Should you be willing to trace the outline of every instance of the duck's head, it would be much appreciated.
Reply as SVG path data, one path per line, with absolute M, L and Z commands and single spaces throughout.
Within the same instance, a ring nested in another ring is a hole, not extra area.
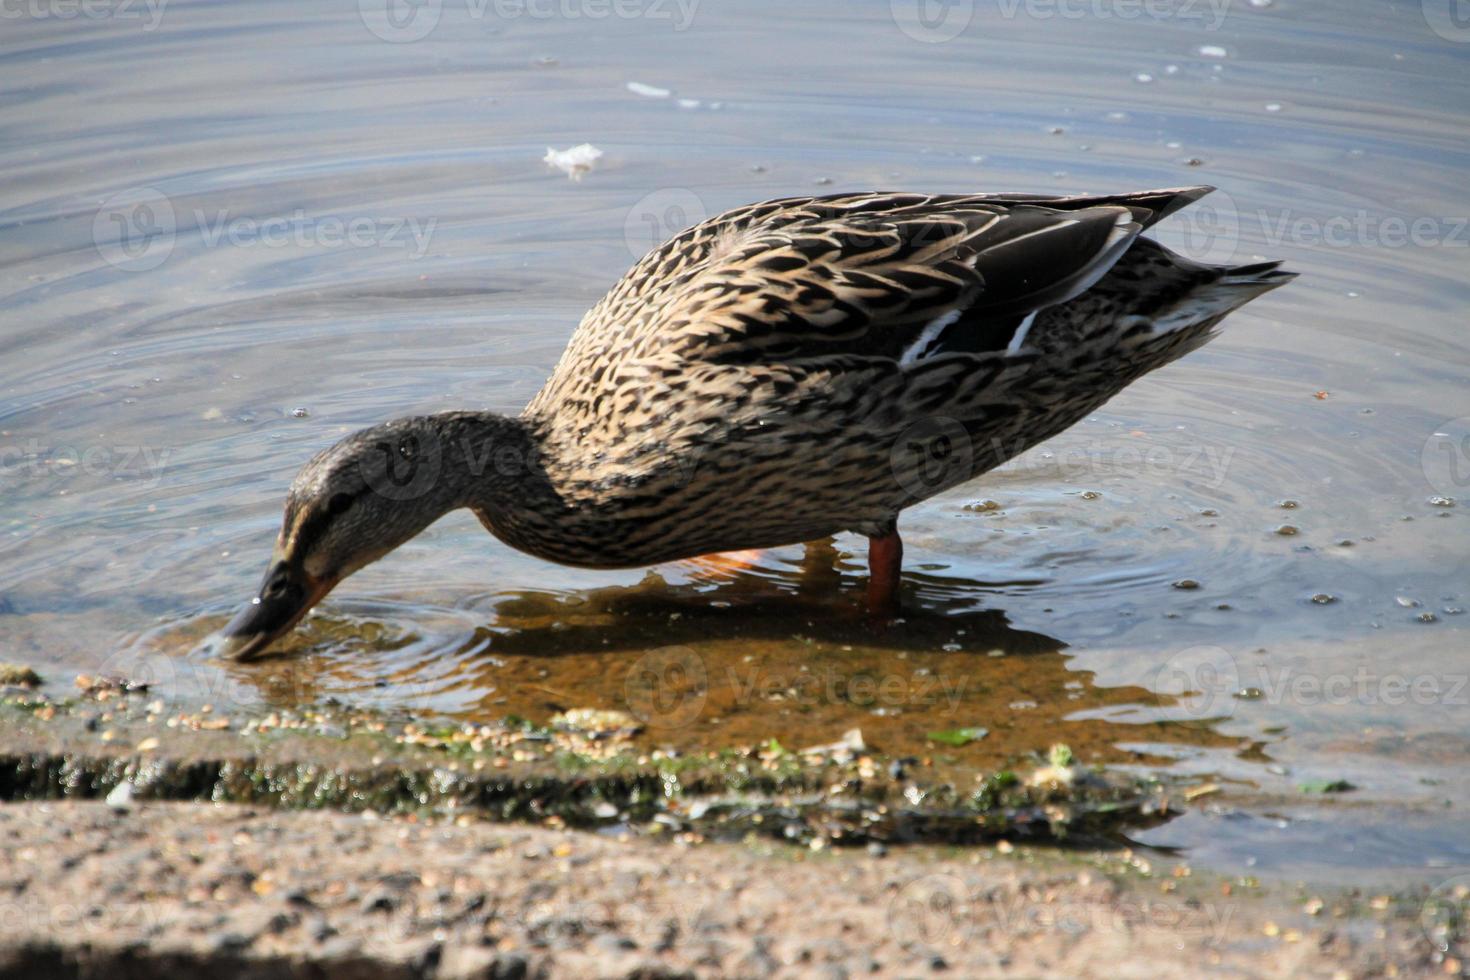
M 473 480 L 463 466 L 464 451 L 475 452 L 474 445 L 461 446 L 470 430 L 454 422 L 459 414 L 404 418 L 356 432 L 314 457 L 297 475 L 288 492 L 283 523 L 258 594 L 223 629 L 219 653 L 236 660 L 249 660 L 266 652 L 272 643 L 289 631 L 344 578 L 403 544 L 447 512 L 469 503 Z

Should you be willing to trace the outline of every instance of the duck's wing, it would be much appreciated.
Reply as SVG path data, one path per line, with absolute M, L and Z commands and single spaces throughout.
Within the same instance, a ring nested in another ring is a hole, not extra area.
M 538 402 L 548 401 L 569 387 L 588 388 L 623 379 L 636 366 L 759 363 L 850 355 L 887 358 L 906 365 L 933 354 L 1007 349 L 1020 334 L 1030 313 L 1076 296 L 1103 276 L 1144 226 L 1209 189 L 1193 188 L 1102 198 L 874 194 L 792 199 L 746 206 L 695 226 L 646 256 L 587 314 Z

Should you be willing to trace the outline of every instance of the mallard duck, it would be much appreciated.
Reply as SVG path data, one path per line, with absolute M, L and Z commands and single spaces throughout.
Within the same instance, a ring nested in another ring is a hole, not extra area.
M 492 534 L 513 547 L 554 562 L 601 569 L 642 566 L 717 552 L 788 545 L 851 530 L 869 538 L 868 609 L 878 618 L 896 615 L 902 547 L 896 521 L 903 509 L 975 477 L 1076 423 L 1140 376 L 1202 345 L 1225 314 L 1293 277 L 1272 262 L 1216 268 L 1189 261 L 1139 233 L 1213 189 L 1202 186 L 1098 197 L 865 193 L 772 200 L 735 209 L 690 228 L 648 254 L 585 315 L 544 387 L 517 417 L 464 410 L 397 419 L 352 434 L 308 461 L 288 490 L 282 527 L 259 594 L 225 627 L 223 653 L 244 660 L 262 653 L 344 578 L 400 546 L 450 510 L 469 507 Z

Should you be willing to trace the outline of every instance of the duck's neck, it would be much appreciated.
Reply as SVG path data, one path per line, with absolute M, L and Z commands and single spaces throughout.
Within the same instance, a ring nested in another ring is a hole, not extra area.
M 498 511 L 517 501 L 528 501 L 552 493 L 543 468 L 538 434 L 521 419 L 488 412 L 455 411 L 430 415 L 431 429 L 439 441 L 442 472 L 439 477 L 446 490 L 445 500 L 451 508 L 467 507 L 480 511 Z

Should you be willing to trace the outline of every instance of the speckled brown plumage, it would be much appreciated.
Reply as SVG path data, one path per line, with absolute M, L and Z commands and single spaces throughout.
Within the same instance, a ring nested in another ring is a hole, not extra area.
M 563 563 L 596 567 L 637 566 L 713 552 L 797 543 L 851 529 L 870 537 L 874 609 L 895 609 L 901 546 L 895 524 L 902 509 L 981 474 L 1078 421 L 1131 382 L 1204 343 L 1222 316 L 1292 277 L 1271 263 L 1222 268 L 1195 264 L 1140 236 L 1144 229 L 1211 190 L 1194 187 L 1106 197 L 1048 198 L 1013 195 L 857 194 L 769 201 L 736 209 L 693 227 L 648 254 L 585 316 L 545 385 L 517 419 L 470 411 L 400 419 L 356 433 L 319 454 L 293 482 L 274 558 L 259 596 L 226 631 L 238 656 L 254 656 L 348 574 L 393 549 L 449 510 L 469 506 L 494 534 L 524 551 Z
M 1290 277 L 1269 265 L 1237 270 L 1195 266 L 1136 233 L 1208 189 L 1189 188 L 1107 198 L 1062 199 L 866 194 L 765 202 L 734 210 L 693 227 L 647 255 L 586 315 L 550 378 L 522 416 L 538 433 L 548 479 L 567 508 L 558 514 L 488 517 L 487 525 L 520 547 L 567 563 L 639 565 L 720 550 L 786 544 L 845 530 L 881 534 L 907 506 L 976 476 L 1074 423 L 1136 378 L 1199 345 L 1224 313 Z M 955 316 L 920 352 L 912 350 L 927 326 Z M 1023 343 L 1008 349 L 1020 319 L 1037 310 Z

